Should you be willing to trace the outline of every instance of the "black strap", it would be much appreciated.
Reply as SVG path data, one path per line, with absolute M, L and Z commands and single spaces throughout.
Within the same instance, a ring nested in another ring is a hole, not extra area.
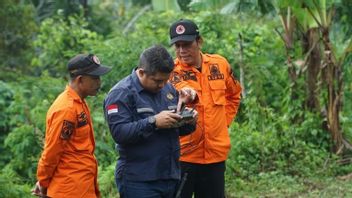
M 180 198 L 183 187 L 187 179 L 188 174 L 189 173 L 185 172 L 181 180 L 181 182 L 176 194 L 175 198 Z

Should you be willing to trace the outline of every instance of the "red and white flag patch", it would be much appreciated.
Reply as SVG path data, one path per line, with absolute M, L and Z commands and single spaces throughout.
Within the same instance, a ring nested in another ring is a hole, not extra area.
M 118 105 L 116 104 L 112 104 L 108 106 L 107 109 L 107 114 L 109 115 L 113 113 L 117 113 L 118 111 Z

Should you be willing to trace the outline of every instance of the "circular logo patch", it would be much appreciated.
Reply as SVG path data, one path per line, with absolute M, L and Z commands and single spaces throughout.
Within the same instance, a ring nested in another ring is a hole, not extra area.
M 100 61 L 98 57 L 94 55 L 92 58 L 93 60 L 96 64 L 100 64 Z
M 176 28 L 176 33 L 179 34 L 183 34 L 185 31 L 185 27 L 182 25 L 178 25 Z

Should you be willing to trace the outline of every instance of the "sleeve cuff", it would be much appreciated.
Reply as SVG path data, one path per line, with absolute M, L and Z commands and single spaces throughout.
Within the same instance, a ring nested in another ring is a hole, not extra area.
M 40 186 L 46 188 L 48 188 L 50 182 L 47 180 L 42 180 L 40 181 L 39 182 Z
M 145 128 L 146 129 L 143 133 L 143 137 L 146 138 L 150 136 L 156 129 L 155 124 L 149 123 L 148 118 L 145 118 L 143 121 Z

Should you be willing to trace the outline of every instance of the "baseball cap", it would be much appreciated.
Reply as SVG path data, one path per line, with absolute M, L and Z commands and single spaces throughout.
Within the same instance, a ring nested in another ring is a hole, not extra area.
M 171 45 L 178 41 L 191 41 L 195 40 L 198 35 L 199 37 L 199 32 L 198 27 L 193 21 L 186 19 L 181 19 L 178 21 L 173 23 L 170 28 L 169 32 L 171 41 L 170 42 Z
M 104 66 L 100 64 L 100 60 L 99 59 L 96 55 L 92 54 L 79 54 L 77 55 L 68 61 L 67 67 L 71 76 L 84 75 L 100 76 L 105 74 L 109 72 L 111 69 L 110 67 Z

